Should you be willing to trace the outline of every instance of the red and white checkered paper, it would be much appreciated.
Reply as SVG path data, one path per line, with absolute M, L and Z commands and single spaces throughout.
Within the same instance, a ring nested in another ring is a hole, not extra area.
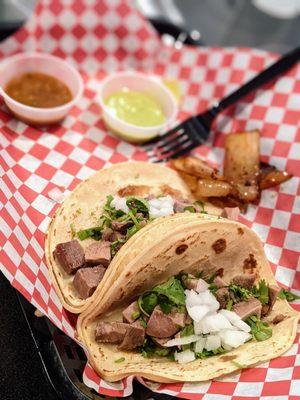
M 205 109 L 271 63 L 277 57 L 264 51 L 246 48 L 197 48 L 185 47 L 179 50 L 164 46 L 152 28 L 132 6 L 132 2 L 120 0 L 43 0 L 38 5 L 34 15 L 27 25 L 0 45 L 0 59 L 17 52 L 35 50 L 47 52 L 67 59 L 81 71 L 85 79 L 84 96 L 61 125 L 48 128 L 33 128 L 12 118 L 1 101 L 0 108 L 0 247 L 0 268 L 11 284 L 67 334 L 74 338 L 74 317 L 64 310 L 51 284 L 44 258 L 44 233 L 57 205 L 47 195 L 50 189 L 57 186 L 72 190 L 80 181 L 99 169 L 112 163 L 133 159 L 146 161 L 147 155 L 136 146 L 124 142 L 110 134 L 104 126 L 97 97 L 97 89 L 103 75 L 119 69 L 133 68 L 179 79 L 183 94 L 179 119 Z M 229 132 L 257 129 L 261 131 L 261 158 L 294 174 L 294 178 L 275 189 L 264 191 L 259 206 L 251 206 L 243 221 L 257 232 L 265 244 L 265 249 L 278 282 L 300 294 L 300 265 L 299 260 L 300 226 L 300 69 L 298 65 L 274 84 L 266 87 L 249 96 L 217 119 L 214 132 L 207 144 L 197 149 L 197 154 L 218 165 L 222 165 L 224 135 Z M 198 384 L 157 384 L 143 382 L 155 391 L 190 399 L 221 400 L 246 398 L 257 399 L 300 399 L 300 352 L 298 335 L 293 347 L 283 356 L 272 361 L 224 378 Z M 100 393 L 115 396 L 129 395 L 132 391 L 132 377 L 113 384 L 102 381 L 88 365 L 83 376 L 85 383 Z M 299 303 L 294 306 L 300 311 Z

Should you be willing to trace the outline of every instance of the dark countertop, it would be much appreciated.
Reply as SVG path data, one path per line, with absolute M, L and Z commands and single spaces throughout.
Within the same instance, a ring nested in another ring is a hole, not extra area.
M 44 374 L 42 364 L 38 355 L 27 324 L 22 312 L 16 295 L 14 290 L 4 276 L 0 272 L 0 352 L 1 356 L 0 369 L 0 396 L 1 400 L 59 400 Z

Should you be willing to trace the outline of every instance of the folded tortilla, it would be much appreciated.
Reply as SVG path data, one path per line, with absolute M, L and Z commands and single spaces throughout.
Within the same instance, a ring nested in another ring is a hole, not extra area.
M 67 274 L 55 259 L 53 253 L 57 244 L 72 240 L 72 232 L 91 227 L 97 225 L 108 195 L 119 195 L 123 197 L 132 195 L 144 197 L 150 194 L 158 195 L 162 194 L 194 200 L 190 190 L 180 176 L 174 170 L 155 164 L 151 164 L 144 162 L 127 162 L 117 164 L 107 169 L 101 170 L 85 181 L 78 185 L 57 210 L 49 226 L 45 244 L 46 259 L 55 289 L 64 307 L 74 313 L 81 313 L 92 303 L 94 298 L 101 296 L 102 290 L 110 276 L 110 281 L 117 276 L 129 260 L 135 257 L 141 250 L 134 245 L 138 237 L 145 235 L 152 225 L 160 224 L 162 217 L 152 222 L 131 237 L 127 242 L 118 252 L 110 264 L 103 279 L 92 296 L 87 299 L 81 299 L 73 285 L 74 275 Z M 213 214 L 220 214 L 220 209 L 206 203 L 205 210 Z M 84 249 L 94 241 L 90 238 L 80 242 Z
M 139 295 L 151 289 L 156 285 L 181 272 L 193 274 L 204 271 L 205 275 L 213 272 L 220 268 L 224 268 L 224 279 L 228 281 L 240 273 L 255 273 L 258 279 L 265 279 L 268 284 L 276 283 L 259 238 L 255 233 L 240 223 L 201 214 L 168 216 L 162 223 L 154 225 L 142 236 L 136 237 L 135 246 L 141 250 L 131 261 L 126 263 L 113 278 L 108 277 L 102 297 L 94 298 L 93 303 L 79 317 L 77 327 L 79 337 L 88 353 L 89 362 L 101 377 L 112 382 L 131 375 L 138 376 L 158 382 L 189 382 L 209 380 L 264 361 L 277 357 L 289 349 L 295 338 L 299 314 L 290 307 L 286 300 L 277 299 L 272 311 L 264 320 L 272 326 L 273 336 L 266 341 L 258 342 L 253 340 L 229 352 L 204 359 L 198 359 L 184 365 L 161 357 L 145 358 L 136 351 L 119 351 L 116 345 L 95 342 L 95 329 L 98 321 L 122 321 L 122 311 Z M 283 314 L 286 318 L 275 326 L 271 323 L 277 314 Z M 217 249 L 216 243 L 219 239 L 223 240 L 223 250 Z M 120 364 L 114 361 L 125 358 Z

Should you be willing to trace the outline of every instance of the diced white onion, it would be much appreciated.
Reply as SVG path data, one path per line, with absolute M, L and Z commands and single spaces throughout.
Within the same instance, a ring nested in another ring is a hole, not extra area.
M 200 336 L 196 335 L 190 335 L 190 336 L 179 338 L 172 339 L 168 341 L 165 343 L 164 344 L 165 347 L 179 346 L 189 344 L 197 341 L 198 339 L 199 341 Z
M 196 288 L 196 292 L 198 293 L 203 292 L 207 290 L 208 290 L 209 284 L 208 286 L 207 282 L 200 278 L 201 279 L 198 279 L 197 287 Z
M 168 195 L 168 196 L 152 199 L 148 201 L 150 208 L 149 213 L 151 218 L 156 218 L 170 215 L 174 213 L 174 201 L 172 197 Z
M 124 213 L 128 213 L 129 211 L 129 209 L 126 203 L 126 198 L 124 197 L 114 196 L 113 200 L 111 202 L 111 206 L 115 208 L 116 210 L 120 210 L 124 212 Z
M 241 330 L 245 332 L 250 332 L 251 329 L 249 325 L 242 320 L 239 315 L 232 311 L 226 310 L 220 310 L 219 313 L 226 317 L 232 324 L 232 325 Z
M 201 333 L 206 334 L 214 332 L 218 332 L 225 329 L 233 329 L 233 327 L 227 319 L 221 314 L 214 313 L 206 316 L 198 323 L 198 328 Z
M 203 351 L 206 341 L 206 337 L 200 337 L 195 344 L 194 349 L 195 352 L 197 353 L 201 353 Z
M 205 344 L 205 349 L 209 351 L 215 350 L 221 347 L 221 338 L 217 335 L 210 335 L 208 336 L 207 336 Z
M 235 330 L 225 330 L 220 332 L 219 331 L 218 335 L 221 339 L 221 341 L 222 345 L 231 346 L 232 348 L 236 348 L 242 345 L 243 344 L 252 337 L 249 333 L 241 331 Z
M 192 361 L 196 359 L 194 352 L 190 350 L 184 350 L 186 351 L 179 352 L 175 352 L 174 355 L 175 360 L 179 362 L 177 363 L 187 363 Z
M 205 316 L 210 312 L 210 308 L 206 305 L 194 305 L 196 306 L 188 307 L 187 306 L 187 311 L 189 315 L 194 321 L 199 322 Z
M 218 309 L 220 305 L 213 294 L 208 290 L 203 291 L 205 292 L 197 293 L 193 290 L 185 290 L 186 300 L 186 304 L 189 308 L 190 307 L 197 305 L 207 305 L 210 309 L 211 312 L 218 310 Z

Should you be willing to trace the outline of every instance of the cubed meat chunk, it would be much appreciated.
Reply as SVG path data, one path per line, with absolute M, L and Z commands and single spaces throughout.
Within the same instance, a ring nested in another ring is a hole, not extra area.
M 176 311 L 172 311 L 168 314 L 163 313 L 159 306 L 156 306 L 150 317 L 149 322 L 148 320 L 146 331 L 147 335 L 152 336 L 159 338 L 164 338 L 172 336 L 177 332 L 183 327 L 185 326 L 186 313 L 180 313 Z
M 106 270 L 103 266 L 99 265 L 94 267 L 86 268 L 82 268 L 77 271 L 73 280 L 73 284 L 79 295 L 83 299 L 90 297 L 94 292 L 105 274 Z
M 268 315 L 271 311 L 276 301 L 278 295 L 280 291 L 280 289 L 278 286 L 274 285 L 270 285 L 268 295 L 269 293 L 269 300 L 268 304 L 262 306 L 262 315 L 264 316 Z
M 101 321 L 96 325 L 95 339 L 97 342 L 106 343 L 118 344 L 122 343 L 123 340 L 125 336 L 126 330 L 129 326 L 130 325 L 125 323 L 119 322 L 107 322 Z
M 125 221 L 121 222 L 117 221 L 112 221 L 111 223 L 111 227 L 113 230 L 121 233 L 124 234 L 126 233 L 128 228 L 134 225 L 132 221 Z
M 255 274 L 243 274 L 235 276 L 232 280 L 232 283 L 236 285 L 241 286 L 247 289 L 251 289 L 252 288 L 256 278 Z
M 219 276 L 216 276 L 213 281 L 213 283 L 217 288 L 221 288 L 227 286 L 226 282 Z
M 85 258 L 84 251 L 82 247 L 77 240 L 73 240 L 68 242 L 57 244 L 57 245 L 53 253 L 54 257 L 62 267 L 69 275 L 74 273 L 85 264 Z
M 240 216 L 240 211 L 239 207 L 224 207 L 224 208 L 221 214 L 221 217 L 226 218 L 232 220 L 238 220 L 239 214 Z
M 123 317 L 123 321 L 127 323 L 133 323 L 139 316 L 140 312 L 139 307 L 137 301 L 136 301 L 132 303 L 123 311 L 122 315 Z
M 90 265 L 98 265 L 100 264 L 106 267 L 108 266 L 111 260 L 111 255 L 110 242 L 108 241 L 98 241 L 100 242 L 95 242 L 89 245 L 85 250 L 85 256 L 86 262 Z
M 221 288 L 220 288 L 215 292 L 215 296 L 217 300 L 220 303 L 220 307 L 221 309 L 225 309 L 229 300 L 231 299 L 230 296 L 229 290 L 225 287 Z
M 103 232 L 102 236 L 102 240 L 107 241 L 111 241 L 110 239 L 113 232 L 114 231 L 110 228 L 106 228 Z
M 145 329 L 141 326 L 137 326 L 136 324 L 134 325 L 130 325 L 127 327 L 125 335 L 123 340 L 119 346 L 118 345 L 118 349 L 128 351 L 136 348 L 143 345 L 145 338 Z
M 240 302 L 234 305 L 233 307 L 233 311 L 237 313 L 240 317 L 241 319 L 246 320 L 249 316 L 256 315 L 260 319 L 262 307 L 260 301 L 255 298 L 251 297 L 249 300 Z

